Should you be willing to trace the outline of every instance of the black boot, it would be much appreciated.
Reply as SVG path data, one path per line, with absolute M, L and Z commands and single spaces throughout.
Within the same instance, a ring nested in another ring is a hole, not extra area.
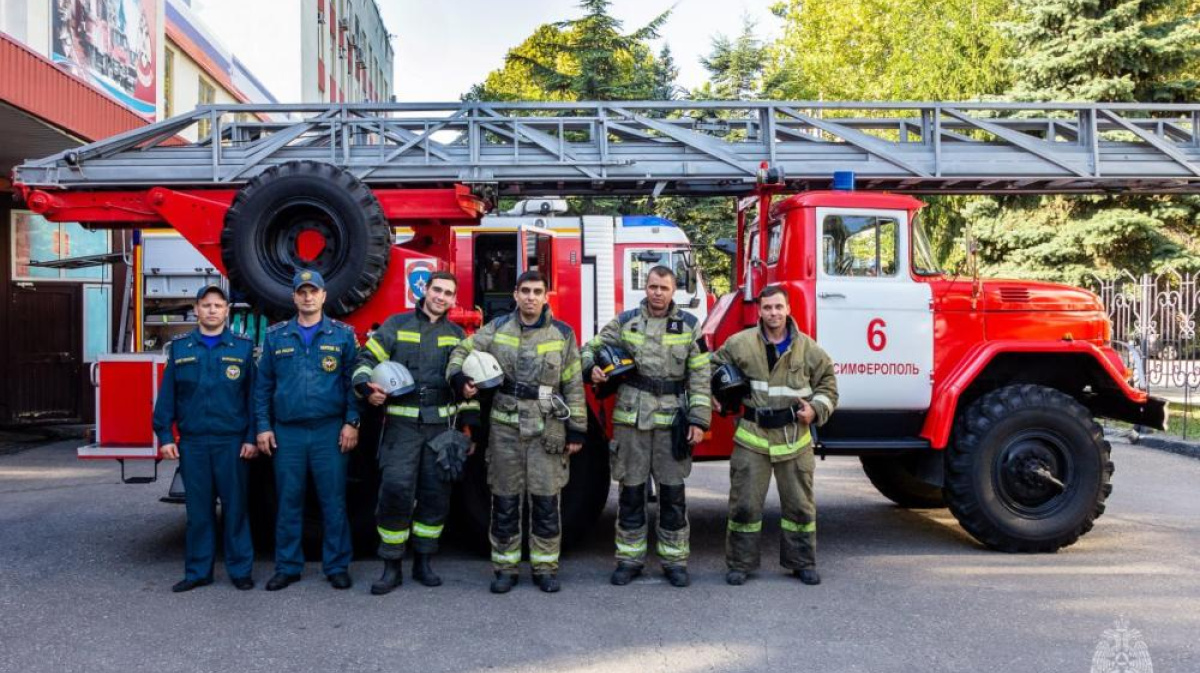
M 678 566 L 665 566 L 663 570 L 665 577 L 672 586 L 681 588 L 689 586 L 690 582 L 690 578 L 686 567 Z
M 543 574 L 535 574 L 533 577 L 534 583 L 538 586 L 541 591 L 548 593 L 555 593 L 560 590 L 561 585 L 555 573 L 545 573 Z
M 627 585 L 642 572 L 642 567 L 634 564 L 619 562 L 610 579 L 612 585 L 621 586 Z
M 402 584 L 402 561 L 399 559 L 385 559 L 383 573 L 377 581 L 372 584 L 370 591 L 372 595 L 384 595 L 389 593 Z
M 490 586 L 491 593 L 498 594 L 508 593 L 513 587 L 517 585 L 519 581 L 519 577 L 516 573 L 496 572 L 495 577 Z
M 412 574 L 413 578 L 425 586 L 430 587 L 436 587 L 442 585 L 442 580 L 433 570 L 430 563 L 432 554 L 414 553 L 414 560 L 412 570 Z
M 807 585 L 818 585 L 822 582 L 819 574 L 815 568 L 806 568 L 794 571 L 795 576 L 799 578 L 801 582 Z

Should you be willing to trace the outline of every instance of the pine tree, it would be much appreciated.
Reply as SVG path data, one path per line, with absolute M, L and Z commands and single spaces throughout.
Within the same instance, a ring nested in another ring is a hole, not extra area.
M 1020 18 L 1009 27 L 1019 55 L 1014 61 L 1015 82 L 1009 97 L 1024 101 L 1099 101 L 1188 102 L 1198 98 L 1197 75 L 1200 70 L 1200 25 L 1194 12 L 1194 0 L 1019 0 Z M 1200 199 L 1193 197 L 1057 197 L 982 199 L 964 212 L 981 244 L 981 262 L 984 273 L 1088 283 L 1092 274 L 1159 272 L 1171 268 L 1183 271 L 1200 269 L 1200 250 L 1195 242 L 1200 231 Z

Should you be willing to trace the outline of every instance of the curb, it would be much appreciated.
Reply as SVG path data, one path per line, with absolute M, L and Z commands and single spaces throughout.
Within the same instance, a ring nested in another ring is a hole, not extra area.
M 1200 443 L 1175 438 L 1143 435 L 1132 443 L 1137 445 L 1186 456 L 1193 458 L 1200 458 Z

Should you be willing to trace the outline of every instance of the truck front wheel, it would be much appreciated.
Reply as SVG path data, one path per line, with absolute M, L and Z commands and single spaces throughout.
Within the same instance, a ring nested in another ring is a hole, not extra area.
M 1007 552 L 1052 552 L 1076 542 L 1103 512 L 1111 487 L 1111 448 L 1086 408 L 1063 392 L 1037 385 L 1014 385 L 994 390 L 972 403 L 957 419 L 953 441 L 946 456 L 946 500 L 952 512 L 969 533 L 988 547 Z

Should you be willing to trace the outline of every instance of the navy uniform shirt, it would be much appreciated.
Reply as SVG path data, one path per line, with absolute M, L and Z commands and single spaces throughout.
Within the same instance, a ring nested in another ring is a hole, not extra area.
M 356 334 L 349 325 L 323 316 L 311 343 L 306 345 L 295 318 L 272 326 L 266 332 L 259 363 L 254 397 L 258 433 L 273 430 L 274 423 L 305 424 L 326 420 L 339 419 L 346 423 L 357 423 L 359 418 L 358 403 L 350 383 L 357 350 Z
M 168 344 L 165 372 L 154 409 L 153 428 L 160 444 L 175 443 L 171 425 L 177 425 L 181 437 L 241 437 L 244 442 L 253 442 L 255 433 L 253 399 L 255 372 L 252 340 L 224 329 L 216 345 L 210 348 L 203 343 L 198 328 L 175 338 Z

